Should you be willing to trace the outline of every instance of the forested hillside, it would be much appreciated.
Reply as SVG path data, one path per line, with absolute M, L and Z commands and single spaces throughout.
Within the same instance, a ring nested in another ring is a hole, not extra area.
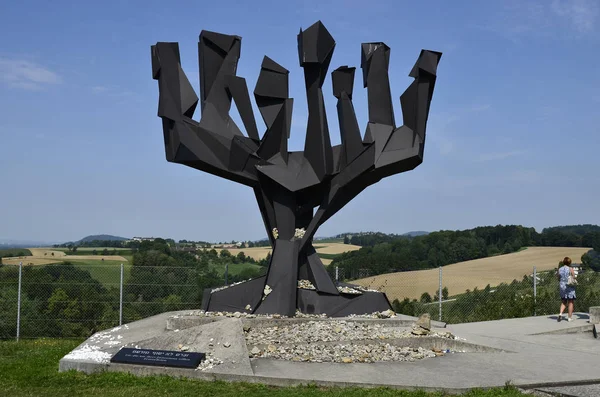
M 333 276 L 336 266 L 343 270 L 347 278 L 352 274 L 359 274 L 359 269 L 363 274 L 374 275 L 393 272 L 426 269 L 489 256 L 514 252 L 528 246 L 590 247 L 600 252 L 600 231 L 596 231 L 599 226 L 587 225 L 558 227 L 546 229 L 541 233 L 537 233 L 535 229 L 516 225 L 500 226 L 481 227 L 460 231 L 440 231 L 414 237 L 392 237 L 382 234 L 370 234 L 360 250 L 339 255 L 333 261 L 328 270 Z M 580 257 L 573 260 L 579 261 Z

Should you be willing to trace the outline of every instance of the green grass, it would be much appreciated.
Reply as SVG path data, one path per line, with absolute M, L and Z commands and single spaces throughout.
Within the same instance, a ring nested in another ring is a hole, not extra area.
M 53 397 L 76 396 L 131 397 L 166 396 L 214 396 L 231 397 L 238 396 L 253 397 L 257 396 L 272 397 L 309 397 L 317 396 L 340 397 L 376 396 L 417 397 L 443 397 L 443 393 L 428 393 L 421 391 L 401 391 L 384 388 L 371 389 L 351 388 L 324 388 L 312 386 L 281 388 L 256 384 L 238 383 L 212 382 L 172 378 L 163 376 L 138 377 L 122 373 L 103 373 L 88 375 L 73 371 L 58 373 L 58 361 L 82 341 L 73 340 L 40 339 L 36 340 L 8 341 L 0 342 L 0 389 L 3 395 L 14 397 L 36 396 Z M 475 390 L 465 395 L 469 397 L 503 397 L 524 396 L 516 388 L 508 386 L 485 391 Z
M 8 249 L 0 249 L 0 257 L 6 257 L 25 256 L 31 256 L 32 254 L 30 250 L 29 249 L 21 248 L 12 248 Z
M 120 264 L 124 263 L 124 279 L 127 280 L 131 271 L 131 262 L 100 260 L 72 260 L 66 259 L 65 262 L 68 262 L 83 270 L 87 270 L 92 277 L 108 287 L 118 285 L 120 280 Z
M 228 273 L 232 275 L 238 275 L 243 271 L 247 269 L 251 269 L 257 271 L 263 268 L 258 265 L 251 263 L 235 263 L 237 264 L 230 263 L 228 267 Z M 212 268 L 214 269 L 220 274 L 224 274 L 225 270 L 225 265 L 221 264 L 215 265 L 213 263 Z
M 341 254 L 332 254 L 322 253 L 318 253 L 318 256 L 322 259 L 330 259 L 332 260 L 339 256 Z

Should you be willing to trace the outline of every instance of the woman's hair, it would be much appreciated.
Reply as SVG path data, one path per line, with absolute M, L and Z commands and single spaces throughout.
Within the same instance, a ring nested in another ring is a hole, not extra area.
M 562 262 L 563 262 L 563 265 L 570 266 L 571 266 L 572 261 L 569 257 L 565 257 Z

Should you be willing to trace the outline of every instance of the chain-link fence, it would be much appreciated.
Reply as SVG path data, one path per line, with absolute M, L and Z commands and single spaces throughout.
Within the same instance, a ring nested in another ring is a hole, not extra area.
M 202 293 L 207 280 L 194 267 L 64 264 L 46 265 L 0 265 L 0 339 L 47 337 L 87 337 L 97 331 L 144 318 L 167 311 L 197 309 L 201 307 Z M 336 272 L 336 279 L 341 281 L 362 278 L 359 284 L 385 293 L 396 312 L 416 316 L 428 311 L 433 319 L 451 323 L 469 322 L 541 315 L 557 314 L 560 303 L 556 270 L 538 272 L 533 267 L 531 273 L 517 280 L 504 277 L 490 277 L 483 268 L 479 273 L 461 273 L 445 268 L 381 275 L 369 278 L 366 271 L 346 275 L 340 267 Z M 587 311 L 589 307 L 600 305 L 600 273 L 586 271 L 579 274 L 575 307 L 577 311 Z
M 195 309 L 200 308 L 203 288 L 202 277 L 196 269 L 187 267 L 155 266 L 132 267 L 127 265 L 93 265 L 54 264 L 50 265 L 0 265 L 0 339 L 47 337 L 87 337 L 97 331 L 144 318 L 167 311 Z
M 511 318 L 558 314 L 560 303 L 557 269 L 538 272 L 533 266 L 530 273 L 519 279 L 511 279 L 507 276 L 490 276 L 485 269 L 468 273 L 441 267 L 437 269 L 389 274 L 363 278 L 365 273 L 344 275 L 342 269 L 337 269 L 338 280 L 342 280 L 347 275 L 348 279 L 361 278 L 357 283 L 370 289 L 385 292 L 396 312 L 414 316 L 418 316 L 426 312 L 430 314 L 432 319 L 453 323 L 484 321 Z M 579 271 L 576 293 L 575 310 L 587 312 L 590 306 L 600 306 L 600 273 L 589 271 Z

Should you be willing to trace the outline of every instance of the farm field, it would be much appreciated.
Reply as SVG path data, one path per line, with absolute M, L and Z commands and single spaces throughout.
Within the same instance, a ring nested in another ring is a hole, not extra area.
M 315 241 L 314 243 L 317 253 L 326 255 L 321 258 L 324 264 L 328 265 L 331 261 L 330 255 L 335 255 L 350 251 L 359 250 L 361 246 L 339 243 L 328 243 L 320 241 Z M 273 250 L 269 247 L 255 247 L 251 248 L 230 248 L 228 249 L 234 256 L 243 251 L 245 255 L 251 257 L 256 260 L 266 258 L 267 254 Z
M 66 256 L 33 256 L 15 257 L 3 258 L 2 262 L 5 264 L 17 265 L 21 262 L 25 265 L 41 265 L 59 263 L 66 261 L 73 262 L 88 261 L 92 261 L 98 264 L 102 264 L 107 261 L 113 261 L 128 262 L 125 257 L 118 255 L 72 255 Z
M 53 256 L 56 257 L 66 256 L 66 253 L 62 250 L 58 249 L 46 248 L 30 248 L 29 251 L 30 251 L 32 256 L 36 257 L 51 256 L 54 254 Z
M 443 286 L 448 288 L 450 296 L 464 293 L 467 289 L 472 290 L 476 287 L 480 289 L 485 288 L 488 284 L 495 286 L 503 282 L 509 283 L 516 279 L 520 281 L 524 275 L 532 275 L 534 265 L 538 272 L 551 270 L 557 268 L 559 261 L 568 256 L 576 263 L 580 262 L 580 257 L 590 249 L 588 248 L 556 247 L 528 247 L 527 249 L 514 253 L 467 261 L 449 265 L 443 267 Z M 425 270 L 393 273 L 384 274 L 352 281 L 352 283 L 379 290 L 386 293 L 389 300 L 409 298 L 410 299 L 419 299 L 422 293 L 427 292 L 433 296 L 439 289 L 439 268 Z
M 59 263 L 66 261 L 88 264 L 107 265 L 114 261 L 118 261 L 120 263 L 128 262 L 128 258 L 120 255 L 66 255 L 66 253 L 60 250 L 48 248 L 31 248 L 27 250 L 32 254 L 25 256 L 3 258 L 3 263 L 6 264 L 17 265 L 21 262 L 25 265 L 42 265 Z
M 19 248 L 7 248 L 5 249 L 0 249 L 0 257 L 9 257 L 27 255 L 31 255 L 31 251 L 29 249 Z

